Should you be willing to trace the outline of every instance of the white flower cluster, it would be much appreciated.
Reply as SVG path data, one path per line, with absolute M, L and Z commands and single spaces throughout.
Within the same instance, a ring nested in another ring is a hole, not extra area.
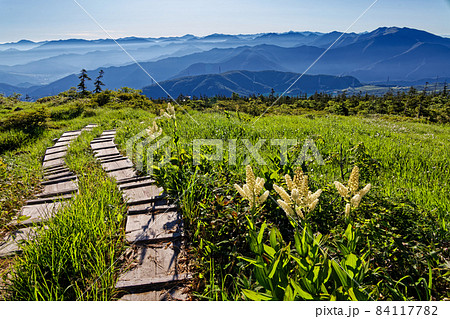
M 296 173 L 293 180 L 288 174 L 285 178 L 288 189 L 291 193 L 290 196 L 282 187 L 275 185 L 274 186 L 275 191 L 280 195 L 281 199 L 277 200 L 278 203 L 286 213 L 288 215 L 292 217 L 296 215 L 301 219 L 305 219 L 305 213 L 309 213 L 314 210 L 319 200 L 322 190 L 320 189 L 313 193 L 308 189 L 308 176 L 304 175 L 301 169 L 297 169 Z
M 371 183 L 367 184 L 364 188 L 358 191 L 359 185 L 359 169 L 356 165 L 352 170 L 348 183 L 348 188 L 341 183 L 335 180 L 334 184 L 340 195 L 345 199 L 351 202 L 346 204 L 345 213 L 346 217 L 350 216 L 351 207 L 355 208 L 359 207 L 361 201 L 364 196 L 369 192 L 371 188 Z
M 256 179 L 252 169 L 249 165 L 246 168 L 246 183 L 241 187 L 235 183 L 234 186 L 239 193 L 243 198 L 248 200 L 251 208 L 259 206 L 267 200 L 270 191 L 265 191 L 260 197 L 260 194 L 264 187 L 265 179 L 258 177 Z
M 173 118 L 174 120 L 176 117 L 176 115 L 174 107 L 172 106 L 170 102 L 169 102 L 166 110 L 162 109 L 160 111 L 161 116 L 166 118 L 169 119 Z
M 146 129 L 147 134 L 152 138 L 158 137 L 158 136 L 162 134 L 162 129 L 158 127 L 158 126 L 156 122 L 157 121 L 153 121 L 153 125 Z

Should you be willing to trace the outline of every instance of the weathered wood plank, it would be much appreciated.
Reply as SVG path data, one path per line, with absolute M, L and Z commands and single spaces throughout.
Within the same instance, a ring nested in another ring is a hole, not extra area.
M 48 155 L 56 153 L 63 152 L 68 150 L 68 146 L 60 146 L 58 147 L 51 147 L 46 149 L 45 155 Z
M 64 142 L 56 142 L 54 145 L 54 147 L 68 146 L 69 145 L 71 141 L 66 141 Z
M 75 175 L 71 175 L 63 177 L 56 179 L 52 179 L 44 181 L 40 184 L 45 185 L 49 185 L 56 184 L 73 180 L 76 180 L 77 178 L 77 176 Z
M 96 124 L 90 124 L 88 125 L 81 130 L 83 131 L 91 131 L 99 125 Z
M 64 158 L 60 158 L 58 159 L 50 160 L 43 163 L 43 165 L 42 165 L 44 169 L 53 167 L 57 167 L 60 166 L 65 165 L 65 161 Z
M 68 170 L 65 171 L 53 174 L 49 174 L 44 176 L 46 181 L 47 180 L 50 181 L 50 180 L 54 180 L 62 178 L 74 176 L 74 177 L 77 175 L 75 175 Z
M 151 186 L 145 186 L 137 188 L 128 189 L 124 189 L 123 192 L 128 203 L 133 203 L 144 202 L 149 200 L 153 200 L 157 198 L 162 196 L 163 192 L 163 189 L 154 185 L 149 185 Z
M 183 286 L 178 286 L 172 288 L 168 287 L 167 289 L 161 290 L 154 290 L 145 292 L 128 294 L 125 295 L 120 298 L 119 301 L 186 301 L 190 299 L 188 292 L 188 288 Z
M 29 225 L 42 222 L 54 216 L 57 211 L 62 206 L 62 202 L 54 202 L 50 203 L 44 203 L 36 205 L 30 205 L 22 207 L 21 211 L 19 212 L 17 217 L 11 221 L 10 225 L 18 225 L 22 226 Z M 28 217 L 28 219 L 20 221 L 21 217 Z
M 59 201 L 68 200 L 72 198 L 73 196 L 73 194 L 69 193 L 71 194 L 67 194 L 51 197 L 41 198 L 29 200 L 25 202 L 28 205 L 36 205 L 44 203 L 49 203 Z
M 158 199 L 154 201 L 149 203 L 136 204 L 134 205 L 129 205 L 128 214 L 129 215 L 141 214 L 150 213 L 157 214 L 164 213 L 170 211 L 176 210 L 178 205 L 168 204 L 166 199 Z
M 128 159 L 128 158 L 121 155 L 113 155 L 115 156 L 99 158 L 98 161 L 102 163 L 109 163 L 118 161 Z
M 119 189 L 121 190 L 128 189 L 136 188 L 146 186 L 156 185 L 156 181 L 152 179 L 138 179 L 138 180 L 126 182 L 119 185 Z
M 107 130 L 103 131 L 101 135 L 103 136 L 104 135 L 112 135 L 110 134 L 114 135 L 116 134 L 116 130 L 114 129 L 112 130 Z
M 120 185 L 121 185 L 125 184 L 140 181 L 151 180 L 153 179 L 149 176 L 148 175 L 144 176 L 138 176 L 127 179 L 124 179 L 117 183 Z
M 60 136 L 63 137 L 77 136 L 81 135 L 81 131 L 69 131 L 64 133 Z
M 92 145 L 93 144 L 106 142 L 115 140 L 114 139 L 114 136 L 105 136 L 103 137 L 98 137 L 93 139 L 90 144 Z
M 58 142 L 71 142 L 78 138 L 78 134 L 77 136 L 73 136 L 61 137 L 56 141 Z
M 37 196 L 40 197 L 44 197 L 55 196 L 58 194 L 65 194 L 75 192 L 78 190 L 77 183 L 73 181 L 66 181 L 68 182 L 63 182 L 55 184 L 49 185 L 45 185 L 44 188 L 43 192 L 42 192 Z
M 171 211 L 161 214 L 151 214 L 129 215 L 127 216 L 126 229 L 126 238 L 129 243 L 171 240 L 183 236 L 182 230 L 183 222 L 181 214 L 176 211 Z
M 38 228 L 34 227 L 29 227 L 13 231 L 4 237 L 0 243 L 0 257 L 4 257 L 7 256 L 12 255 L 21 251 L 20 244 L 25 242 L 31 240 L 36 237 Z
M 67 166 L 59 166 L 61 167 L 56 167 L 52 169 L 48 169 L 44 171 L 44 177 L 46 177 L 52 175 L 63 173 L 67 173 L 70 172 L 70 171 Z
M 106 149 L 102 150 L 94 151 L 94 157 L 102 157 L 116 155 L 120 155 L 119 150 L 118 152 L 117 148 L 113 148 L 111 149 Z
M 118 181 L 120 181 L 122 179 L 124 179 L 134 177 L 136 176 L 136 173 L 134 169 L 125 169 L 127 170 L 123 170 L 111 172 L 107 173 L 108 176 L 112 178 L 114 178 Z
M 92 144 L 91 147 L 93 150 L 97 150 L 105 148 L 109 148 L 116 147 L 116 144 L 112 141 L 106 141 L 108 142 L 96 143 Z
M 60 152 L 49 154 L 44 156 L 43 162 L 64 158 L 67 154 L 67 151 L 62 151 L 64 152 Z
M 133 164 L 130 160 L 126 159 L 122 160 L 120 160 L 112 162 L 104 163 L 102 163 L 102 167 L 105 171 L 106 172 L 112 172 L 114 171 L 128 169 L 133 168 Z
M 141 287 L 150 287 L 174 282 L 183 281 L 191 277 L 184 272 L 183 266 L 180 265 L 180 258 L 185 259 L 185 254 L 181 247 L 180 241 L 175 241 L 167 244 L 155 245 L 135 245 L 135 254 L 138 265 L 120 276 L 116 286 L 119 289 L 135 289 Z

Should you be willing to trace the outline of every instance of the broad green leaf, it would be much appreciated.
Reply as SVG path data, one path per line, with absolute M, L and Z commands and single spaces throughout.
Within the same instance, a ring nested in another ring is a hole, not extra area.
M 293 280 L 292 281 L 292 278 L 290 282 L 296 293 L 304 300 L 314 300 L 314 297 L 309 293 L 303 290 L 300 285 Z
M 341 284 L 345 287 L 347 287 L 347 275 L 335 261 L 333 259 L 332 264 L 332 266 L 336 274 L 341 282 Z
M 264 245 L 264 250 L 269 256 L 273 258 L 276 252 L 275 249 L 274 249 L 271 247 L 265 244 Z
M 261 293 L 246 289 L 243 289 L 243 292 L 246 297 L 254 301 L 264 301 L 273 300 L 273 297 L 270 295 L 265 293 Z
M 263 225 L 262 225 L 257 238 L 258 244 L 262 243 L 263 237 L 264 232 L 267 226 L 266 222 L 264 222 Z

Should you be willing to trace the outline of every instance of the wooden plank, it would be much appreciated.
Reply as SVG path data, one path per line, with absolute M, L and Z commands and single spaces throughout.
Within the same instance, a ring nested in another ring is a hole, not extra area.
M 65 181 L 67 182 L 63 182 L 55 184 L 49 185 L 45 185 L 42 193 L 38 194 L 38 197 L 47 197 L 51 195 L 54 196 L 58 194 L 65 194 L 75 192 L 77 191 L 77 183 L 73 181 Z
M 52 169 L 48 169 L 44 171 L 44 176 L 46 177 L 52 175 L 63 173 L 67 173 L 70 172 L 70 171 L 67 166 L 62 166 L 60 167 L 56 167 Z
M 106 142 L 115 140 L 114 139 L 114 137 L 100 137 L 98 138 L 94 138 L 91 142 L 90 144 L 92 145 L 94 144 Z
M 66 141 L 64 142 L 56 142 L 54 145 L 54 147 L 67 146 L 70 144 L 70 141 Z
M 63 137 L 77 136 L 81 135 L 81 131 L 69 131 L 64 133 L 60 136 Z
M 57 159 L 63 158 L 67 155 L 67 151 L 62 151 L 64 152 L 60 152 L 49 154 L 44 156 L 43 162 L 44 162 Z
M 7 256 L 12 255 L 21 251 L 20 244 L 30 240 L 36 237 L 37 233 L 37 227 L 29 227 L 13 231 L 4 237 L 0 244 L 0 257 L 3 257 Z
M 134 289 L 141 287 L 148 287 L 187 280 L 190 276 L 185 273 L 179 261 L 180 257 L 184 259 L 186 254 L 181 250 L 181 244 L 179 240 L 168 244 L 136 245 L 135 248 L 135 254 L 137 266 L 131 269 L 119 277 L 116 288 L 121 289 L 125 289 L 129 288 Z
M 66 137 L 61 137 L 56 141 L 59 142 L 70 142 L 78 138 L 78 136 L 68 136 Z
M 101 164 L 103 169 L 106 171 L 104 172 L 111 172 L 113 171 L 126 169 L 133 168 L 133 163 L 128 159 L 121 159 L 123 160 L 118 160 L 113 162 L 103 163 Z
M 182 285 L 182 286 L 173 287 L 173 288 L 168 287 L 167 289 L 159 290 L 153 290 L 145 292 L 128 294 L 125 295 L 120 298 L 119 301 L 186 301 L 190 299 L 188 292 L 189 288 Z
M 60 147 L 55 147 L 47 148 L 47 149 L 45 153 L 45 155 L 48 155 L 56 153 L 63 152 L 68 150 L 68 146 L 58 146 Z
M 122 190 L 136 188 L 140 187 L 147 186 L 155 185 L 156 181 L 152 179 L 139 179 L 141 180 L 132 181 L 124 183 L 122 183 L 119 185 L 119 189 Z
M 149 180 L 153 179 L 149 176 L 148 175 L 144 176 L 138 176 L 127 179 L 125 179 L 121 180 L 118 184 L 124 184 L 138 181 L 145 180 Z
M 83 131 L 91 131 L 99 125 L 96 124 L 90 124 L 88 125 L 81 130 Z
M 91 147 L 94 151 L 95 150 L 106 148 L 109 148 L 116 147 L 116 144 L 112 141 L 106 141 L 108 142 L 96 143 L 92 144 Z
M 103 135 L 116 134 L 116 130 L 114 129 L 110 130 L 107 130 L 103 131 L 101 135 Z
M 114 156 L 99 158 L 98 161 L 102 163 L 109 163 L 122 160 L 128 159 L 128 158 L 121 155 L 112 155 Z
M 19 226 L 29 225 L 41 222 L 47 220 L 52 217 L 53 217 L 57 210 L 59 210 L 62 205 L 62 202 L 54 202 L 50 203 L 44 203 L 36 205 L 30 205 L 22 207 L 22 208 L 17 217 L 9 224 L 14 225 L 21 225 Z M 25 220 L 20 220 L 20 217 L 29 217 Z
M 62 178 L 67 177 L 76 176 L 68 170 L 64 171 L 59 173 L 46 175 L 45 176 L 45 180 L 49 180 L 48 181 Z
M 65 165 L 65 161 L 64 158 L 58 158 L 60 159 L 56 159 L 44 162 L 43 165 L 44 170 L 46 168 L 56 167 L 60 166 Z
M 183 222 L 181 214 L 176 211 L 171 211 L 161 214 L 151 214 L 129 215 L 127 216 L 126 229 L 126 240 L 131 243 L 140 242 L 163 241 L 171 240 L 183 236 L 182 230 Z
M 144 202 L 155 199 L 162 196 L 163 192 L 163 189 L 154 185 L 149 185 L 151 186 L 145 186 L 137 188 L 129 189 L 124 189 L 123 191 L 124 195 L 127 200 L 128 203 L 133 203 Z
M 76 180 L 77 178 L 77 176 L 75 175 L 70 175 L 68 176 L 63 177 L 56 179 L 52 179 L 45 181 L 44 181 L 40 184 L 45 185 L 50 185 L 64 182 L 72 180 Z
M 26 204 L 29 205 L 36 205 L 44 203 L 52 203 L 52 202 L 68 200 L 72 198 L 73 194 L 65 194 L 58 196 L 50 197 L 34 199 L 26 201 Z
M 120 155 L 119 150 L 118 152 L 117 148 L 112 148 L 114 149 L 106 149 L 102 150 L 94 151 L 94 157 L 102 157 L 116 155 Z
M 177 205 L 169 204 L 168 205 L 167 200 L 163 199 L 158 199 L 154 201 L 149 203 L 145 203 L 134 205 L 129 205 L 128 214 L 129 215 L 141 214 L 150 213 L 156 214 L 165 213 L 169 211 L 177 210 Z
M 127 170 L 123 170 L 111 172 L 107 173 L 108 176 L 112 178 L 114 178 L 118 181 L 120 181 L 122 179 L 124 179 L 134 177 L 136 176 L 136 173 L 134 169 L 125 169 Z

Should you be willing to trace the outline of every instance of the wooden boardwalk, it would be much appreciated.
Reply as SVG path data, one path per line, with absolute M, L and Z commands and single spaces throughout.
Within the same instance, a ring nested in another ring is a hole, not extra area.
M 64 132 L 60 138 L 56 140 L 54 146 L 47 149 L 43 160 L 44 178 L 42 191 L 37 195 L 35 199 L 27 201 L 18 214 L 9 224 L 14 230 L 12 231 L 0 241 L 0 257 L 16 254 L 21 251 L 20 244 L 28 240 L 32 240 L 40 228 L 43 227 L 43 223 L 56 214 L 59 209 L 65 205 L 67 201 L 78 191 L 77 180 L 77 176 L 70 171 L 65 162 L 65 157 L 67 153 L 68 147 L 83 131 L 89 131 L 98 125 L 90 124 L 81 130 Z
M 91 146 L 95 156 L 100 162 L 107 175 L 116 179 L 119 188 L 122 192 L 128 207 L 126 226 L 126 239 L 130 246 L 127 252 L 127 257 L 133 261 L 132 265 L 119 277 L 116 288 L 121 290 L 121 300 L 136 301 L 189 300 L 186 285 L 190 277 L 187 267 L 187 257 L 184 249 L 183 232 L 183 219 L 176 206 L 168 204 L 162 188 L 157 187 L 150 176 L 138 176 L 131 161 L 120 154 L 114 142 L 115 130 L 110 131 L 104 131 L 100 137 L 93 140 Z

